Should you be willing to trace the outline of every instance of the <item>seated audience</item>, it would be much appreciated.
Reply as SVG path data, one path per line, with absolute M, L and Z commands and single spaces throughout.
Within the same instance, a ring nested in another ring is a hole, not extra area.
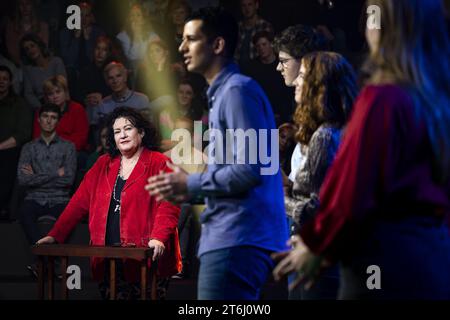
M 160 40 L 149 43 L 145 63 L 138 70 L 136 84 L 136 90 L 137 90 L 146 94 L 150 101 L 152 109 L 160 110 L 174 103 L 174 99 L 175 87 L 174 82 L 175 74 L 172 69 L 169 52 L 166 44 Z
M 60 107 L 51 103 L 42 105 L 39 111 L 38 121 L 41 133 L 39 137 L 25 145 L 21 151 L 17 173 L 19 185 L 25 187 L 25 198 L 19 209 L 19 218 L 29 244 L 33 246 L 42 236 L 38 230 L 37 220 L 40 216 L 49 215 L 57 218 L 66 206 L 70 198 L 70 191 L 75 177 L 76 165 L 76 151 L 74 145 L 58 136 L 56 129 L 61 116 Z M 31 265 L 27 267 L 31 272 L 36 273 L 35 266 Z
M 95 24 L 95 17 L 92 11 L 92 5 L 88 2 L 83 2 L 78 4 L 81 10 L 81 29 L 73 29 L 73 30 L 63 27 L 60 32 L 59 37 L 59 52 L 65 64 L 69 76 L 68 81 L 72 92 L 73 92 L 81 69 L 93 62 L 94 51 L 97 38 L 102 35 L 104 35 L 104 31 L 99 26 Z
M 260 1 L 258 0 L 240 0 L 240 6 L 242 18 L 239 22 L 239 34 L 237 47 L 235 53 L 235 59 L 241 67 L 246 65 L 252 59 L 256 58 L 257 53 L 252 40 L 256 33 L 263 31 L 270 33 L 273 33 L 273 28 L 271 24 L 259 16 L 258 12 Z
M 17 0 L 15 3 L 15 10 L 12 18 L 7 17 L 5 23 L 4 36 L 6 48 L 8 55 L 14 63 L 18 66 L 22 65 L 23 61 L 21 55 L 21 48 L 19 45 L 24 36 L 31 33 L 38 36 L 46 46 L 48 46 L 49 40 L 49 25 L 44 21 L 40 20 L 37 14 L 37 10 L 36 1 L 32 0 Z
M 71 100 L 66 80 L 63 76 L 59 75 L 50 78 L 44 82 L 43 88 L 45 96 L 45 100 L 50 103 L 57 105 L 60 109 L 61 116 L 58 122 L 56 130 L 57 134 L 62 138 L 73 143 L 78 153 L 86 149 L 89 129 L 87 116 L 83 106 Z M 39 123 L 39 117 L 37 113 L 34 119 L 33 134 L 33 138 L 39 137 L 41 133 L 41 127 Z
M 117 37 L 130 64 L 131 70 L 133 71 L 132 76 L 134 77 L 138 66 L 147 54 L 148 44 L 153 41 L 160 39 L 159 35 L 157 35 L 148 22 L 150 20 L 146 16 L 142 8 L 139 4 L 133 4 L 130 9 L 127 16 L 124 29 L 117 35 Z
M 51 56 L 44 42 L 35 34 L 28 34 L 21 39 L 20 46 L 24 63 L 23 71 L 24 89 L 24 96 L 31 107 L 35 110 L 40 107 L 43 102 L 44 95 L 43 90 L 43 83 L 50 77 L 58 75 L 67 76 L 63 62 L 60 57 Z
M 84 103 L 90 124 L 93 124 L 94 116 L 94 112 L 101 103 L 103 98 L 111 94 L 111 90 L 106 81 L 104 75 L 104 68 L 111 60 L 116 58 L 113 46 L 113 43 L 111 39 L 105 36 L 99 36 L 96 41 L 93 57 L 93 62 L 81 70 L 75 96 L 75 100 Z

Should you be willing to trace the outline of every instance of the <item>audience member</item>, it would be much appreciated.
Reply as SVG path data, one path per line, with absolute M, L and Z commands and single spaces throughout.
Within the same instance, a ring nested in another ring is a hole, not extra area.
M 235 55 L 235 59 L 241 67 L 246 65 L 252 59 L 256 58 L 257 54 L 254 44 L 252 40 L 256 33 L 263 31 L 274 34 L 273 26 L 258 15 L 258 11 L 260 2 L 259 0 L 240 0 L 240 4 L 242 19 L 239 23 L 239 37 Z
M 17 173 L 19 185 L 26 187 L 24 200 L 19 209 L 19 218 L 23 228 L 29 244 L 33 246 L 42 236 L 38 230 L 37 220 L 40 216 L 49 215 L 57 218 L 64 209 L 70 198 L 70 190 L 75 177 L 76 165 L 76 150 L 72 143 L 59 137 L 56 130 L 61 114 L 60 107 L 53 104 L 44 104 L 39 111 L 38 121 L 41 133 L 39 137 L 25 145 L 21 151 Z M 27 267 L 34 275 L 36 271 L 35 265 L 31 265 Z
M 148 17 L 146 17 L 141 6 L 138 4 L 133 4 L 129 10 L 124 29 L 117 35 L 117 39 L 120 41 L 123 51 L 129 62 L 134 76 L 134 72 L 136 71 L 138 66 L 142 61 L 146 55 L 149 43 L 160 39 L 159 35 L 153 30 L 148 22 Z
M 35 110 L 40 107 L 43 101 L 44 94 L 43 91 L 43 83 L 49 78 L 53 76 L 60 75 L 67 76 L 63 62 L 60 57 L 51 56 L 44 42 L 36 35 L 32 34 L 28 34 L 22 38 L 20 45 L 23 60 L 25 65 L 23 68 L 24 92 L 24 96 L 31 107 Z
M 110 113 L 119 106 L 128 106 L 140 110 L 144 110 L 149 109 L 149 101 L 146 95 L 129 89 L 127 84 L 128 72 L 124 65 L 119 62 L 113 61 L 104 67 L 104 76 L 108 85 L 113 93 L 109 96 L 105 97 L 97 108 L 97 112 L 94 112 L 94 123 L 97 125 L 103 121 L 106 115 Z
M 17 95 L 21 95 L 23 90 L 23 76 L 22 69 L 16 67 L 14 63 L 9 60 L 0 53 L 0 66 L 4 66 L 8 68 L 10 71 L 12 75 L 12 88 Z
M 23 63 L 21 55 L 21 46 L 19 46 L 23 37 L 27 34 L 36 34 L 46 46 L 48 46 L 49 38 L 48 24 L 44 21 L 40 20 L 37 14 L 36 1 L 32 0 L 17 0 L 13 17 L 6 19 L 5 32 L 5 42 L 8 53 L 8 55 L 14 63 L 18 66 Z
M 71 100 L 69 90 L 67 85 L 67 81 L 63 76 L 59 75 L 50 78 L 44 82 L 43 89 L 46 102 L 56 105 L 60 108 L 60 116 L 56 130 L 58 136 L 73 143 L 77 152 L 84 151 L 86 147 L 89 128 L 87 116 L 83 106 Z M 41 127 L 39 123 L 39 117 L 37 112 L 34 119 L 33 134 L 33 138 L 39 137 L 41 133 Z
M 294 110 L 292 100 L 293 92 L 292 88 L 285 86 L 282 76 L 276 69 L 279 62 L 273 48 L 273 35 L 264 30 L 255 34 L 253 38 L 253 43 L 257 53 L 256 57 L 246 64 L 241 66 L 242 73 L 251 77 L 259 83 L 267 95 L 271 104 L 274 113 L 277 126 L 278 126 L 282 123 L 292 121 L 292 115 Z
M 0 66 L 0 161 L 2 168 L 0 171 L 0 217 L 7 218 L 9 214 L 8 211 L 12 189 L 14 185 L 21 146 L 31 138 L 31 128 L 32 114 L 24 99 L 15 94 L 12 89 L 13 75 L 7 66 Z
M 174 162 L 179 164 L 182 169 L 191 174 L 194 173 L 202 173 L 206 170 L 207 157 L 202 151 L 195 147 L 194 128 L 194 122 L 190 117 L 183 116 L 175 120 L 174 130 L 185 130 L 182 141 L 177 142 L 176 146 L 164 153 L 167 156 Z M 192 247 L 196 247 L 199 234 L 196 233 L 196 217 L 194 217 L 196 211 L 203 211 L 205 206 L 197 204 L 191 204 L 197 201 L 191 201 L 191 203 L 185 203 L 181 205 L 180 217 L 178 223 L 179 237 L 183 268 L 181 272 L 173 277 L 180 279 L 188 277 L 191 269 L 195 252 Z M 204 201 L 199 198 L 197 202 Z
M 172 131 L 174 130 L 177 119 L 181 117 L 186 117 L 194 121 L 201 121 L 204 114 L 204 109 L 198 92 L 196 92 L 192 81 L 186 78 L 180 81 L 177 90 L 177 103 L 163 110 L 159 114 L 159 128 L 162 140 L 161 149 L 165 151 L 171 148 L 174 144 L 171 140 Z M 200 139 L 203 137 L 195 137 L 195 139 Z M 204 128 L 202 122 L 202 134 Z
M 165 108 L 174 103 L 175 87 L 174 80 L 175 76 L 170 63 L 170 55 L 167 45 L 161 40 L 149 42 L 145 62 L 138 70 L 136 84 L 136 90 L 143 93 L 148 97 L 152 109 L 159 110 Z
M 90 124 L 94 124 L 94 114 L 97 108 L 101 103 L 103 98 L 111 94 L 111 90 L 106 81 L 104 74 L 104 67 L 115 58 L 114 53 L 113 43 L 110 38 L 103 36 L 99 36 L 96 41 L 96 44 L 94 49 L 93 62 L 84 68 L 80 73 L 78 84 L 76 91 L 75 100 L 84 103 Z
M 68 75 L 68 80 L 72 93 L 78 79 L 79 71 L 86 66 L 93 62 L 94 52 L 96 41 L 99 36 L 104 35 L 104 31 L 100 27 L 95 24 L 95 18 L 92 9 L 92 5 L 87 2 L 82 2 L 78 5 L 81 10 L 81 29 L 74 29 L 62 28 L 59 37 L 59 52 L 65 64 Z

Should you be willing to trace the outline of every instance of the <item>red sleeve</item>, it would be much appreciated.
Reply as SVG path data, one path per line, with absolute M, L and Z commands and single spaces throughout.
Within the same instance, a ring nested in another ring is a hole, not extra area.
M 73 120 L 75 124 L 70 140 L 74 143 L 77 151 L 84 150 L 87 144 L 88 135 L 89 129 L 89 125 L 87 116 L 86 112 L 83 107 L 79 104 L 74 102 L 70 102 L 71 106 L 73 109 L 72 113 L 73 115 Z
M 362 221 L 379 206 L 383 190 L 386 184 L 385 178 L 389 175 L 389 171 L 395 167 L 395 147 L 398 146 L 396 134 L 393 130 L 396 123 L 396 109 L 405 105 L 405 94 L 398 87 L 390 86 L 369 86 L 362 91 L 355 104 L 353 114 L 345 130 L 343 140 L 335 159 L 325 179 L 320 192 L 320 207 L 315 219 L 304 225 L 300 231 L 303 241 L 314 253 L 325 255 L 333 260 L 339 257 L 343 250 L 353 243 L 357 234 L 361 231 Z
M 155 225 L 151 233 L 150 237 L 162 241 L 163 243 L 167 243 L 172 235 L 174 234 L 177 227 L 180 213 L 180 208 L 167 201 L 161 201 L 157 203 L 157 209 L 155 220 Z M 171 172 L 172 170 L 168 168 L 164 160 L 161 170 L 164 170 L 166 172 Z M 168 157 L 163 157 L 168 161 L 170 161 Z

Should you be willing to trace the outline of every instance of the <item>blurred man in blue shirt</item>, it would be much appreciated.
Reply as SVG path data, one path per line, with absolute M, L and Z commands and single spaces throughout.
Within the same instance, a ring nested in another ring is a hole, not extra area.
M 202 194 L 206 199 L 206 208 L 201 217 L 202 229 L 199 250 L 200 265 L 198 285 L 198 298 L 203 300 L 258 299 L 261 290 L 273 266 L 270 256 L 271 252 L 284 250 L 288 238 L 283 197 L 282 183 L 278 160 L 278 136 L 275 126 L 274 116 L 268 99 L 258 84 L 253 80 L 240 74 L 237 66 L 231 61 L 236 46 L 238 30 L 236 22 L 232 16 L 220 9 L 204 8 L 193 14 L 187 21 L 184 28 L 183 41 L 179 49 L 183 55 L 188 71 L 199 73 L 205 77 L 210 86 L 207 93 L 209 105 L 209 129 L 208 166 L 206 172 L 189 175 L 179 167 L 172 165 L 174 172 L 149 178 L 149 183 L 146 188 L 153 196 L 175 202 L 183 202 L 195 195 Z

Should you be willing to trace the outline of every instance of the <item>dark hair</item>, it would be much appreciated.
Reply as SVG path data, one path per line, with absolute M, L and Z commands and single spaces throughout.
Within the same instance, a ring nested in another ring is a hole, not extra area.
M 218 37 L 222 37 L 225 41 L 225 53 L 227 58 L 233 58 L 238 39 L 238 25 L 236 20 L 231 14 L 220 7 L 208 7 L 200 9 L 189 16 L 186 21 L 187 22 L 194 20 L 201 20 L 203 23 L 200 30 L 205 34 L 209 42 L 213 41 Z
M 199 89 L 191 79 L 187 77 L 185 77 L 180 80 L 178 84 L 178 88 L 182 85 L 188 85 L 192 88 L 193 92 L 193 98 L 191 106 L 186 115 L 186 117 L 187 117 L 194 121 L 200 120 L 202 118 L 204 109 L 205 101 L 203 101 L 201 94 L 199 91 Z
M 252 39 L 253 44 L 256 45 L 257 41 L 261 38 L 265 38 L 269 40 L 272 43 L 274 40 L 274 36 L 272 32 L 269 32 L 265 30 L 261 31 L 260 31 L 255 34 Z
M 108 116 L 106 120 L 105 124 L 108 128 L 108 134 L 107 138 L 108 152 L 112 158 L 118 155 L 119 151 L 115 143 L 113 126 L 116 119 L 121 118 L 125 118 L 129 120 L 138 131 L 140 133 L 144 132 L 145 133 L 142 139 L 142 146 L 150 150 L 155 151 L 159 151 L 159 146 L 160 140 L 159 135 L 156 129 L 153 124 L 148 121 L 139 111 L 133 108 L 123 106 L 125 107 L 119 107 L 113 110 Z
M 294 116 L 294 121 L 298 126 L 298 130 L 296 136 L 297 141 L 303 144 L 308 144 L 313 134 L 323 123 L 327 123 L 335 125 L 340 128 L 344 126 L 350 115 L 355 97 L 357 96 L 357 89 L 354 71 L 352 67 L 342 55 L 332 52 L 313 52 L 302 57 L 302 64 L 305 69 L 305 73 L 301 96 L 301 102 L 297 107 Z
M 11 85 L 13 80 L 13 76 L 12 72 L 9 67 L 8 67 L 4 65 L 0 65 L 0 72 L 4 72 L 8 73 L 11 83 Z
M 323 35 L 315 30 L 313 27 L 304 25 L 295 25 L 287 28 L 275 37 L 274 46 L 276 51 L 284 51 L 294 58 L 299 60 L 306 54 L 316 51 L 324 51 L 328 49 L 327 41 Z
M 60 107 L 55 104 L 51 103 L 44 103 L 39 110 L 39 117 L 45 112 L 53 112 L 58 114 L 58 119 L 62 118 L 61 117 L 61 111 Z
M 26 35 L 21 39 L 20 44 L 20 48 L 21 58 L 24 64 L 27 65 L 34 65 L 34 61 L 31 61 L 29 57 L 28 57 L 24 48 L 23 49 L 24 43 L 29 41 L 33 42 L 38 46 L 40 50 L 42 55 L 45 57 L 49 57 L 50 53 L 45 43 L 38 35 L 31 33 Z

